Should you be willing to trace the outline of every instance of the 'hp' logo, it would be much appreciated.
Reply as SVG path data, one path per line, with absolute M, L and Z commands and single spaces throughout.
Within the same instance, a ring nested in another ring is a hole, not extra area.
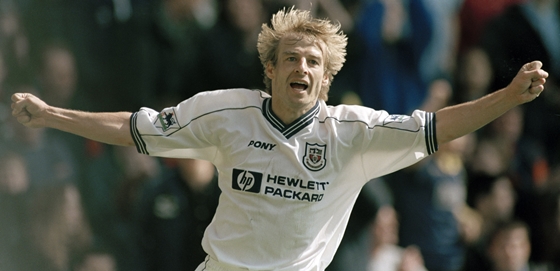
M 236 190 L 246 191 L 248 192 L 259 193 L 261 185 L 262 179 L 262 173 L 250 171 L 245 170 L 233 169 L 232 184 L 232 188 Z

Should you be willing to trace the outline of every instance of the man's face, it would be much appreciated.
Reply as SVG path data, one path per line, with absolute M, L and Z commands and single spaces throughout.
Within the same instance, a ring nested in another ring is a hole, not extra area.
M 287 36 L 280 41 L 276 66 L 269 62 L 266 71 L 266 75 L 272 80 L 271 90 L 273 98 L 273 108 L 294 112 L 304 113 L 315 105 L 322 87 L 328 84 L 328 78 L 325 73 L 323 52 L 317 42 L 314 42 L 308 39 L 299 39 L 293 36 Z
M 515 271 L 520 269 L 527 264 L 530 254 L 531 248 L 526 229 L 519 228 L 498 234 L 489 247 L 489 255 L 493 262 L 495 270 L 502 271 Z
M 77 74 L 74 57 L 69 52 L 58 49 L 47 51 L 45 58 L 46 62 L 42 76 L 42 80 L 43 86 L 49 97 L 56 97 L 58 101 L 55 104 L 62 106 L 70 100 L 74 94 L 77 83 Z M 54 100 L 49 102 L 54 103 Z

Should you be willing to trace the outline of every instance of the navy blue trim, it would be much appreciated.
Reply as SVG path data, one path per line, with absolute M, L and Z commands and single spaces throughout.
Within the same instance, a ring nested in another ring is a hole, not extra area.
M 313 123 L 314 119 L 319 111 L 319 101 L 307 112 L 291 123 L 287 125 L 282 122 L 276 115 L 272 110 L 271 103 L 271 98 L 266 98 L 263 102 L 263 115 L 268 122 L 276 129 L 279 131 L 288 139 L 296 134 L 307 126 Z
M 136 112 L 131 115 L 130 120 L 130 132 L 133 140 L 136 146 L 138 152 L 140 153 L 149 155 L 149 152 L 147 151 L 146 144 L 143 140 L 137 128 L 137 116 L 138 112 Z
M 425 119 L 426 123 L 425 128 L 425 138 L 428 155 L 430 155 L 434 153 L 438 150 L 438 146 L 436 132 L 436 115 L 435 113 L 425 112 L 426 116 Z

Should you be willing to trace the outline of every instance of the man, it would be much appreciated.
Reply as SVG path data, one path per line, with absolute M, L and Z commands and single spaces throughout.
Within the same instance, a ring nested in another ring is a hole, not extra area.
M 496 271 L 540 271 L 557 270 L 552 264 L 546 263 L 538 263 L 530 261 L 531 250 L 530 233 L 529 226 L 524 222 L 516 220 L 502 222 L 491 232 L 487 246 L 487 253 L 490 266 L 485 270 Z
M 390 115 L 386 112 L 358 106 L 328 107 L 325 102 L 331 81 L 344 62 L 346 38 L 338 25 L 311 17 L 308 11 L 291 9 L 280 11 L 272 17 L 271 26 L 264 25 L 258 41 L 259 55 L 265 70 L 266 93 L 254 90 L 238 89 L 204 92 L 160 113 L 144 107 L 137 112 L 91 113 L 52 107 L 30 94 L 18 93 L 13 95 L 12 114 L 27 127 L 49 127 L 73 133 L 105 143 L 137 147 L 139 152 L 155 156 L 203 159 L 211 162 L 217 167 L 222 195 L 213 221 L 206 230 L 202 245 L 209 256 L 196 270 L 324 270 L 331 260 L 341 239 L 353 205 L 360 190 L 367 181 L 405 167 L 436 151 L 438 145 L 474 131 L 515 106 L 533 100 L 542 92 L 547 74 L 538 61 L 525 65 L 509 86 L 479 100 L 437 111 L 437 124 L 434 113 L 416 111 L 410 116 Z

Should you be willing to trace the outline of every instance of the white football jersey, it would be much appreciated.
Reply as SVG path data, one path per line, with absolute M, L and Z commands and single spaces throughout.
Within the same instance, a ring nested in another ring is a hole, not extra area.
M 271 97 L 262 91 L 243 89 L 231 89 L 202 92 L 174 107 L 166 108 L 160 112 L 145 107 L 131 116 L 131 132 L 139 152 L 153 156 L 203 159 L 212 162 L 218 170 L 221 194 L 217 211 L 203 238 L 202 245 L 205 251 L 218 262 L 254 270 L 324 270 L 331 261 L 344 233 L 352 207 L 362 187 L 367 181 L 406 167 L 437 150 L 435 131 L 435 114 L 416 110 L 411 116 L 393 115 L 361 106 L 328 106 L 321 100 L 311 110 L 289 125 L 285 124 L 271 111 Z

